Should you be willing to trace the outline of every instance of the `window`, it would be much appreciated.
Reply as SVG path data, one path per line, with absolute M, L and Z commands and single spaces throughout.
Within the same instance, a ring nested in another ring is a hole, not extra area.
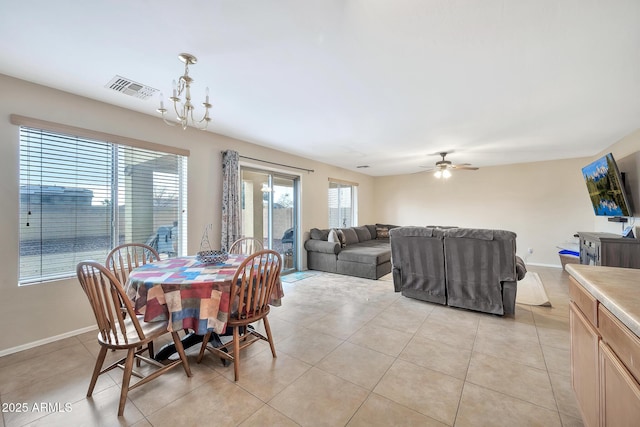
M 329 210 L 329 228 L 349 227 L 357 225 L 357 214 L 356 210 L 357 202 L 357 184 L 333 179 L 329 178 L 328 202 Z
M 179 230 L 186 230 L 186 219 L 182 215 L 186 201 L 186 157 L 181 155 L 20 126 L 20 254 L 19 281 L 21 285 L 73 276 L 78 262 L 87 258 L 103 262 L 111 249 L 119 244 L 132 242 L 145 243 L 155 247 L 163 256 L 174 256 L 180 253 Z

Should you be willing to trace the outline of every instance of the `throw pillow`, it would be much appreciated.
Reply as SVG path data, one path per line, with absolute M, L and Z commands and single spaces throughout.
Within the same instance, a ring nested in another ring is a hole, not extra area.
M 337 229 L 336 232 L 338 236 L 339 240 L 341 244 L 341 247 L 345 247 L 346 245 L 346 240 L 343 232 L 341 229 Z
M 345 245 L 350 245 L 359 243 L 358 236 L 353 228 L 343 228 L 342 230 L 345 237 Z
M 389 237 L 389 229 L 386 227 L 378 227 L 377 225 L 376 230 L 376 238 L 378 239 L 385 238 L 383 239 L 388 239 Z
M 329 232 L 327 241 L 328 240 L 330 242 L 336 242 L 341 243 L 339 239 L 338 235 L 335 229 L 331 229 Z
M 312 228 L 310 231 L 310 238 L 316 240 L 323 240 L 327 241 L 328 237 L 329 230 L 321 230 L 316 228 Z
M 377 234 L 376 231 L 376 226 L 372 224 L 368 225 L 365 225 L 365 227 L 369 230 L 371 237 L 371 239 L 375 239 Z
M 369 229 L 365 226 L 360 226 L 358 227 L 353 227 L 357 235 L 359 243 L 360 242 L 364 242 L 372 239 L 372 235 L 370 234 Z

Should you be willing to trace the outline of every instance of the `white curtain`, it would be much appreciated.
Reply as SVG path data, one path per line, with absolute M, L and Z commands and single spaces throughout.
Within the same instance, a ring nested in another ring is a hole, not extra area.
M 222 162 L 223 183 L 222 200 L 222 219 L 221 246 L 224 250 L 228 250 L 232 243 L 240 237 L 241 221 L 240 186 L 239 153 L 232 150 L 223 151 Z

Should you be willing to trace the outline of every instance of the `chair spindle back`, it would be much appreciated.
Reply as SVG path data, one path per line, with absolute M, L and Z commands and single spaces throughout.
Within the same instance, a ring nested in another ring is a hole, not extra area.
M 237 240 L 232 243 L 228 251 L 229 253 L 234 254 L 241 254 L 250 255 L 262 250 L 263 250 L 263 243 L 259 240 L 255 238 L 251 237 L 245 237 Z
M 232 282 L 230 292 L 230 318 L 241 319 L 259 318 L 269 311 L 269 303 L 274 289 L 280 278 L 282 259 L 278 252 L 271 250 L 262 250 L 248 257 L 239 267 Z
M 145 264 L 153 262 L 160 259 L 158 252 L 153 248 L 147 245 L 138 243 L 127 243 L 114 248 L 108 255 L 106 261 L 106 265 L 118 279 L 122 285 L 126 284 L 130 273 L 133 269 Z
M 122 286 L 115 275 L 104 266 L 94 261 L 82 261 L 77 266 L 77 277 L 84 291 L 88 298 L 95 316 L 99 330 L 103 340 L 111 344 L 126 344 L 131 336 L 133 326 L 139 339 L 145 339 L 144 334 L 136 316 L 134 309 Z

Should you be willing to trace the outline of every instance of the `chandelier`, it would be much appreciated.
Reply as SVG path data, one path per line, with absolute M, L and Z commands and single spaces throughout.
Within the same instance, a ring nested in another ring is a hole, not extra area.
M 175 123 L 166 119 L 165 115 L 168 109 L 164 108 L 163 93 L 160 94 L 160 106 L 157 110 L 162 116 L 165 123 L 172 126 L 180 125 L 184 130 L 189 126 L 202 130 L 207 129 L 208 123 L 212 120 L 209 116 L 209 110 L 212 106 L 209 102 L 209 87 L 206 88 L 206 99 L 202 104 L 205 108 L 204 116 L 199 120 L 194 119 L 194 106 L 191 102 L 191 85 L 194 81 L 189 75 L 189 65 L 197 64 L 197 58 L 193 55 L 186 53 L 182 53 L 177 56 L 185 65 L 184 74 L 178 78 L 178 82 L 173 79 L 173 89 L 172 96 L 169 98 L 172 102 L 177 118 Z M 182 98 L 181 98 L 184 94 L 184 103 Z

